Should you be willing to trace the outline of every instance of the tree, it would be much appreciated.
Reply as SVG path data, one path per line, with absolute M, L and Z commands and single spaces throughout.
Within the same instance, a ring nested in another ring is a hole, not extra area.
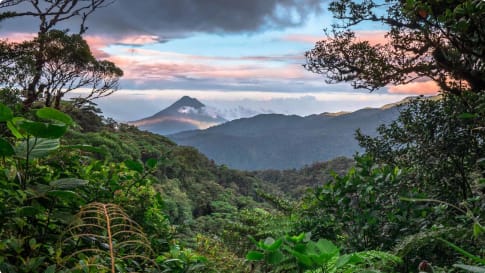
M 27 91 L 25 105 L 31 105 L 34 101 L 42 100 L 46 106 L 52 106 L 59 108 L 61 100 L 65 94 L 81 87 L 87 87 L 91 89 L 84 99 L 88 100 L 109 95 L 117 89 L 118 79 L 124 73 L 110 61 L 98 61 L 92 54 L 86 41 L 78 34 L 69 35 L 63 31 L 52 30 L 39 37 L 35 38 L 31 41 L 27 41 L 20 43 L 14 43 L 0 42 L 7 50 L 0 52 L 8 63 L 0 77 L 9 87 Z M 36 70 L 37 55 L 43 47 L 42 55 L 43 65 L 40 71 Z M 31 86 L 35 83 L 36 88 L 31 92 Z
M 341 24 L 334 24 L 328 38 L 317 43 L 314 48 L 306 53 L 306 69 L 326 76 L 328 82 L 333 83 L 345 81 L 352 82 L 353 88 L 365 88 L 372 91 L 390 84 L 404 84 L 418 79 L 427 78 L 434 80 L 444 92 L 459 94 L 466 90 L 481 92 L 485 85 L 485 28 L 485 3 L 480 0 L 452 0 L 448 1 L 434 0 L 429 1 L 419 0 L 390 0 L 382 1 L 366 0 L 362 1 L 338 0 L 330 3 L 329 8 Z M 373 45 L 368 41 L 357 41 L 356 34 L 351 28 L 365 22 L 381 23 L 388 26 L 387 43 Z
M 485 94 L 481 93 L 476 94 L 468 92 L 460 96 L 446 94 L 442 98 L 413 100 L 402 109 L 397 120 L 388 125 L 381 125 L 378 129 L 378 136 L 372 137 L 364 135 L 358 131 L 357 136 L 360 145 L 365 148 L 367 154 L 373 157 L 377 163 L 386 163 L 412 170 L 412 176 L 408 178 L 420 192 L 425 193 L 430 197 L 457 204 L 473 196 L 477 196 L 477 179 L 485 173 L 485 167 L 483 160 L 485 153 L 485 146 L 483 140 L 485 136 L 485 118 Z
M 0 8 L 5 9 L 0 14 L 0 20 L 17 17 L 28 16 L 33 16 L 39 19 L 39 28 L 37 36 L 33 40 L 19 43 L 10 43 L 6 41 L 0 41 L 0 79 L 9 87 L 20 89 L 24 98 L 23 104 L 25 108 L 30 108 L 34 102 L 42 100 L 46 106 L 52 106 L 59 108 L 61 98 L 70 91 L 83 87 L 92 89 L 85 98 L 89 100 L 109 95 L 117 89 L 119 79 L 122 75 L 122 71 L 111 62 L 97 60 L 90 51 L 88 45 L 81 36 L 88 29 L 85 25 L 86 19 L 97 9 L 108 5 L 114 1 L 100 0 L 57 0 L 53 1 L 25 0 L 7 0 L 0 3 Z M 67 30 L 62 31 L 54 29 L 58 24 L 76 17 L 81 17 L 79 33 L 70 35 Z M 23 11 L 18 11 L 21 7 Z

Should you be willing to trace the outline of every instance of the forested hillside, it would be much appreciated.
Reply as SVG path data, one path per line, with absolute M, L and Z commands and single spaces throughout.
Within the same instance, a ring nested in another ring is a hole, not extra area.
M 356 137 L 364 152 L 351 160 L 340 158 L 330 162 L 313 164 L 298 170 L 245 172 L 217 165 L 193 148 L 178 146 L 166 138 L 102 117 L 91 99 L 113 93 L 123 73 L 114 63 L 95 59 L 83 37 L 86 28 L 84 23 L 92 12 L 108 3 L 102 0 L 86 1 L 30 1 L 3 0 L 0 4 L 2 21 L 19 16 L 33 16 L 39 20 L 39 31 L 32 40 L 20 42 L 0 40 L 0 220 L 0 272 L 113 272 L 308 272 L 484 272 L 485 152 L 485 96 L 484 35 L 485 5 L 479 0 L 437 2 L 427 1 L 387 1 L 384 13 L 380 1 L 332 1 L 329 10 L 345 25 L 334 25 L 334 33 L 307 53 L 307 69 L 325 75 L 330 82 L 350 81 L 355 87 L 373 89 L 393 84 L 404 84 L 418 76 L 425 76 L 435 81 L 441 89 L 441 99 L 415 98 L 401 110 L 396 121 L 378 127 L 375 137 L 356 131 Z M 351 27 L 365 21 L 388 24 L 390 43 L 383 45 L 356 40 Z M 72 18 L 80 19 L 79 34 L 57 29 L 59 23 Z M 66 101 L 65 94 L 77 88 L 90 88 L 85 97 Z M 5 12 L 3 8 L 31 6 L 28 12 Z
M 264 114 L 253 117 L 234 120 L 203 130 L 194 130 L 167 136 L 180 145 L 193 146 L 218 163 L 227 165 L 233 168 L 247 170 L 284 169 L 299 168 L 320 161 L 324 161 L 343 156 L 350 157 L 362 150 L 355 138 L 355 131 L 358 129 L 371 136 L 375 136 L 377 127 L 382 124 L 388 124 L 397 118 L 401 105 L 397 103 L 393 107 L 369 109 L 361 109 L 357 111 L 338 115 L 326 114 L 312 115 L 304 117 L 293 115 L 271 114 Z

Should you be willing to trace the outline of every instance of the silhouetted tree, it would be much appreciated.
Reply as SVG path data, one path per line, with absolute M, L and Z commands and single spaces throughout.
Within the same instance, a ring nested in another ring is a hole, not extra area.
M 81 36 L 87 29 L 85 25 L 86 19 L 97 9 L 108 5 L 114 1 L 100 0 L 43 0 L 6 0 L 0 3 L 0 9 L 4 9 L 0 14 L 0 20 L 17 17 L 32 16 L 39 19 L 39 27 L 37 36 L 33 40 L 19 43 L 12 43 L 5 41 L 0 41 L 0 78 L 5 85 L 20 90 L 24 99 L 23 103 L 25 108 L 30 108 L 34 102 L 41 101 L 47 106 L 53 106 L 58 108 L 62 97 L 68 92 L 82 87 L 91 89 L 85 98 L 89 100 L 109 95 L 117 89 L 119 79 L 122 75 L 122 71 L 111 62 L 97 60 L 92 54 L 87 43 Z M 69 34 L 67 29 L 62 31 L 54 28 L 60 23 L 69 20 L 75 17 L 80 17 L 80 26 L 78 34 Z
M 353 87 L 368 89 L 372 91 L 390 84 L 404 84 L 422 78 L 428 78 L 436 81 L 442 90 L 449 93 L 460 94 L 463 90 L 482 91 L 485 85 L 485 28 L 485 6 L 481 0 L 453 0 L 449 1 L 427 0 L 391 0 L 381 1 L 367 0 L 363 1 L 339 0 L 331 2 L 329 6 L 335 17 L 340 23 L 333 25 L 327 39 L 317 42 L 314 48 L 306 53 L 307 62 L 306 67 L 310 71 L 325 75 L 328 82 L 332 83 L 345 81 L 352 82 Z M 385 24 L 390 29 L 387 33 L 388 42 L 384 44 L 372 44 L 368 41 L 358 41 L 353 27 L 366 22 Z

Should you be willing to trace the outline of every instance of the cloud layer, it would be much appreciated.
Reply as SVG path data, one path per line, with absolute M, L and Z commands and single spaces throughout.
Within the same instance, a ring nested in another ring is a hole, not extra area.
M 213 0 L 208 1 L 194 0 L 144 0 L 140 1 L 126 0 L 118 0 L 107 7 L 99 9 L 89 17 L 87 24 L 88 28 L 88 34 L 106 34 L 117 37 L 133 34 L 143 35 L 147 37 L 156 37 L 160 42 L 168 39 L 184 37 L 197 33 L 249 33 L 269 29 L 278 29 L 302 25 L 310 15 L 323 12 L 322 1 L 318 0 Z M 24 17 L 23 18 L 3 21 L 1 27 L 2 31 L 37 32 L 38 18 Z M 74 22 L 62 26 L 76 31 L 79 26 Z M 16 6 L 23 9 L 33 9 L 28 4 Z
M 203 1 L 199 0 L 145 0 L 141 1 L 123 0 L 118 0 L 111 6 L 94 14 L 90 22 L 103 32 L 118 33 L 144 33 L 149 35 L 174 36 L 183 36 L 193 32 L 215 32 L 228 33 L 251 32 L 269 28 L 281 28 L 299 25 L 303 23 L 309 14 L 317 13 L 322 11 L 320 0 L 222 0 Z

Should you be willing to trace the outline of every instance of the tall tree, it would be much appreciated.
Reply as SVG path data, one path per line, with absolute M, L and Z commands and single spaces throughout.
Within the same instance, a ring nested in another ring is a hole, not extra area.
M 79 88 L 87 88 L 88 92 L 83 99 L 89 100 L 106 96 L 114 92 L 118 85 L 118 79 L 124 73 L 110 61 L 98 61 L 92 54 L 86 41 L 78 34 L 70 35 L 60 30 L 51 30 L 45 34 L 32 40 L 19 43 L 12 43 L 0 42 L 10 51 L 2 52 L 9 54 L 6 58 L 9 62 L 7 73 L 2 73 L 0 77 L 10 87 L 28 91 L 24 104 L 29 105 L 35 101 L 41 101 L 47 106 L 52 106 L 59 108 L 61 100 L 65 94 Z M 36 63 L 36 56 L 42 46 L 43 65 L 41 70 L 37 72 Z M 35 83 L 36 88 L 31 91 L 31 85 Z
M 390 84 L 404 84 L 422 78 L 435 80 L 443 91 L 454 94 L 459 94 L 466 90 L 477 92 L 483 91 L 485 84 L 485 22 L 485 3 L 481 0 L 451 0 L 447 1 L 435 0 L 387 0 L 383 1 L 365 0 L 361 1 L 339 0 L 330 2 L 329 8 L 340 23 L 333 25 L 327 39 L 317 42 L 314 48 L 306 53 L 307 62 L 306 67 L 310 71 L 325 75 L 329 83 L 348 81 L 356 88 L 365 88 L 372 91 Z M 367 41 L 358 41 L 353 27 L 366 22 L 382 23 L 388 27 L 387 37 L 389 42 L 383 44 L 372 44 Z
M 477 196 L 479 188 L 479 178 L 485 174 L 485 165 L 483 161 L 485 154 L 485 132 L 484 128 L 485 124 L 485 93 L 478 93 L 466 92 L 460 96 L 446 94 L 440 98 L 429 99 L 423 98 L 412 100 L 400 112 L 398 119 L 389 125 L 382 125 L 377 129 L 378 135 L 374 137 L 364 135 L 358 131 L 357 138 L 360 144 L 377 163 L 394 165 L 411 170 L 408 182 L 421 192 L 425 193 L 430 197 L 456 204 L 472 196 Z
M 87 44 L 81 36 L 88 29 L 85 25 L 86 19 L 97 9 L 109 5 L 114 0 L 5 0 L 0 3 L 0 20 L 17 17 L 32 16 L 39 19 L 38 33 L 34 40 L 18 43 L 10 43 L 6 41 L 0 41 L 0 80 L 10 87 L 19 88 L 24 98 L 24 108 L 30 108 L 34 102 L 42 100 L 46 106 L 54 106 L 58 108 L 62 97 L 68 92 L 81 87 L 90 88 L 90 93 L 84 98 L 89 100 L 109 95 L 117 89 L 119 79 L 122 75 L 122 71 L 111 62 L 95 60 Z M 55 29 L 59 24 L 75 18 L 80 19 L 78 34 L 69 35 L 67 30 L 61 31 Z

